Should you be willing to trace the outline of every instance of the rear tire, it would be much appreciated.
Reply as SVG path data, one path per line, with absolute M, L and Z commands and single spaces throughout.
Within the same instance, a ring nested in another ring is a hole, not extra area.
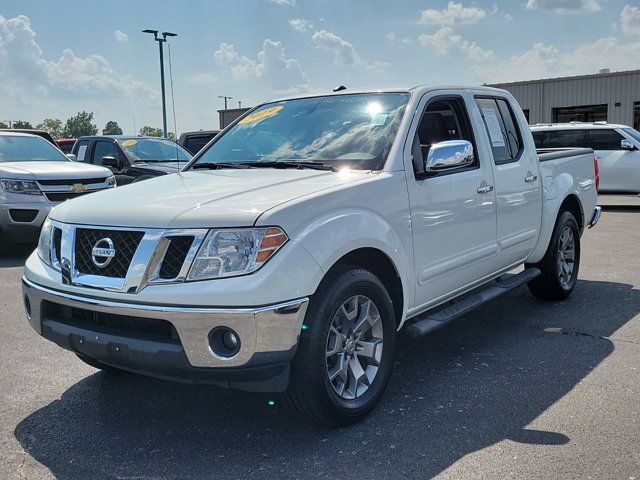
M 356 267 L 347 266 L 337 268 L 324 279 L 311 300 L 305 318 L 305 328 L 301 334 L 296 355 L 292 363 L 289 388 L 284 394 L 284 399 L 293 411 L 309 421 L 333 427 L 347 426 L 363 419 L 374 407 L 384 393 L 391 371 L 397 324 L 391 298 L 380 280 L 372 272 Z
M 559 301 L 568 298 L 576 285 L 578 275 L 580 259 L 580 231 L 574 215 L 569 210 L 560 214 L 556 222 L 549 245 L 544 257 L 537 264 L 527 264 L 526 268 L 534 267 L 540 269 L 541 275 L 528 283 L 529 290 L 538 298 L 545 300 Z

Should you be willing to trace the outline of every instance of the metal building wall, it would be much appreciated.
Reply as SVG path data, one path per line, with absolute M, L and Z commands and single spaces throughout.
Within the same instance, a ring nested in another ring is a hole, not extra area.
M 490 85 L 508 90 L 515 96 L 523 109 L 530 109 L 530 123 L 545 123 L 553 121 L 552 112 L 553 108 L 608 104 L 608 122 L 629 125 L 633 125 L 634 102 L 640 102 L 640 70 L 634 71 L 598 74 L 578 77 L 569 77 Z M 614 105 L 620 103 L 619 108 Z

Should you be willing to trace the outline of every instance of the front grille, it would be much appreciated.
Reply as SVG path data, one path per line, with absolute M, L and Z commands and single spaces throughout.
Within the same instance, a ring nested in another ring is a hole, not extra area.
M 144 235 L 143 231 L 127 231 L 107 230 L 87 229 L 79 228 L 76 231 L 75 244 L 75 268 L 80 273 L 116 278 L 125 278 L 135 252 Z M 99 267 L 92 262 L 92 250 L 98 241 L 105 238 L 109 238 L 114 243 L 115 255 L 109 264 L 103 267 Z
M 30 209 L 10 209 L 9 214 L 11 218 L 14 222 L 29 223 L 34 221 L 38 214 L 38 210 Z
M 69 186 L 77 184 L 83 184 L 85 185 L 102 183 L 106 181 L 108 177 L 103 177 L 99 178 L 77 179 L 66 179 L 44 180 L 38 180 L 38 183 L 44 186 L 57 186 L 64 185 Z
M 97 312 L 85 309 L 66 306 L 49 301 L 44 301 L 42 308 L 44 319 L 48 319 L 94 332 L 145 340 L 153 340 L 176 344 L 180 343 L 177 332 L 171 323 L 164 320 Z
M 86 191 L 84 192 L 44 192 L 47 199 L 52 202 L 62 202 L 71 199 L 79 197 L 91 192 Z
M 193 236 L 177 236 L 170 238 L 170 242 L 160 268 L 159 274 L 159 278 L 167 280 L 176 278 L 180 272 L 193 242 L 194 238 Z

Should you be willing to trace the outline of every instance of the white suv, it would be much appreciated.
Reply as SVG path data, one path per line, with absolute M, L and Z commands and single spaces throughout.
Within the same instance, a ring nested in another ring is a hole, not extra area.
M 590 123 L 572 122 L 560 124 L 539 124 L 531 127 L 534 140 L 537 148 L 551 148 L 584 147 L 592 148 L 598 157 L 600 170 L 600 192 L 627 192 L 640 193 L 640 132 L 628 126 L 600 122 Z

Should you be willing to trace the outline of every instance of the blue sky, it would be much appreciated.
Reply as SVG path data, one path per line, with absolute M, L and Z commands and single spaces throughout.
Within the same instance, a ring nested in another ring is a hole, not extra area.
M 640 68 L 640 5 L 630 0 L 514 0 L 507 1 L 323 0 L 147 1 L 4 1 L 0 5 L 0 120 L 26 119 L 35 124 L 48 117 L 65 119 L 80 110 L 94 111 L 99 129 L 109 120 L 116 120 L 129 133 L 143 125 L 161 126 L 157 44 L 140 30 L 150 27 L 179 33 L 172 45 L 177 131 L 217 127 L 217 110 L 223 106 L 217 95 L 232 95 L 231 105 L 237 106 L 237 98 L 246 106 L 285 95 L 328 90 L 341 83 L 350 88 L 442 83 L 475 84 L 597 72 L 598 68 L 624 70 Z M 170 109 L 170 131 L 174 126 Z

